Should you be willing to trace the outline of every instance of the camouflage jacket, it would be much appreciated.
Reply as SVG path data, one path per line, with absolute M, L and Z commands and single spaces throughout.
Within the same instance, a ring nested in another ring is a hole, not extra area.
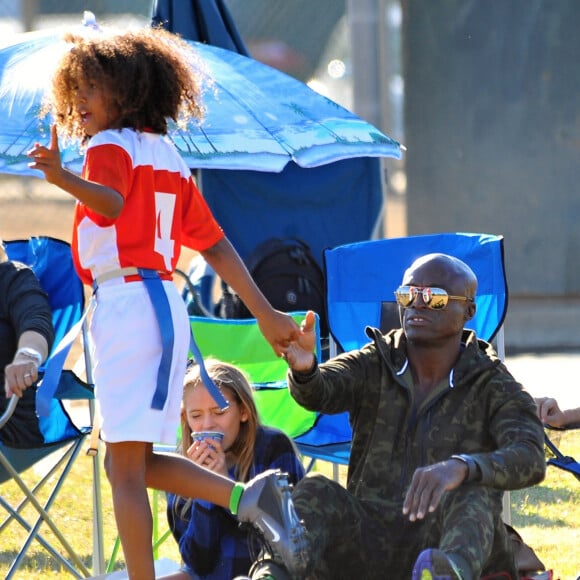
M 366 333 L 373 340 L 360 350 L 342 354 L 320 365 L 310 381 L 302 384 L 289 372 L 289 388 L 296 401 L 308 409 L 330 414 L 348 411 L 353 432 L 352 448 L 347 481 L 348 490 L 362 500 L 390 503 L 399 510 L 415 468 L 448 459 L 453 454 L 470 454 L 482 469 L 482 484 L 503 490 L 523 488 L 541 481 L 545 474 L 545 462 L 542 425 L 537 416 L 534 400 L 510 374 L 489 343 L 477 339 L 472 331 L 463 331 L 465 347 L 450 375 L 450 382 L 431 393 L 418 408 L 414 409 L 413 394 L 401 377 L 406 365 L 406 340 L 401 328 L 384 335 L 379 330 L 368 327 Z

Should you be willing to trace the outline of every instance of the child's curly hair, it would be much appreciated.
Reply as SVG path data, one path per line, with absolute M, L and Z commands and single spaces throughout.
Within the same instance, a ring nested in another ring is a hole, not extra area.
M 168 131 L 168 119 L 180 122 L 202 117 L 201 88 L 202 80 L 210 81 L 199 58 L 192 47 L 178 36 L 161 28 L 144 28 L 137 30 L 113 34 L 101 33 L 84 37 L 69 34 L 64 39 L 74 45 L 62 58 L 53 78 L 52 99 L 45 107 L 45 113 L 52 111 L 63 135 L 86 142 L 89 138 L 85 133 L 80 116 L 75 107 L 75 93 L 80 80 L 103 86 L 112 106 L 120 114 L 114 125 L 118 128 L 132 128 L 139 131 L 147 130 L 166 135 Z

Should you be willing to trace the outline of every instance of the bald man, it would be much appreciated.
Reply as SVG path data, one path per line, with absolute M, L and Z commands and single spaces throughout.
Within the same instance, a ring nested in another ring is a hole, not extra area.
M 418 259 L 405 271 L 400 288 L 395 289 L 402 327 L 383 335 L 379 329 L 367 327 L 370 342 L 360 350 L 344 353 L 318 366 L 314 353 L 314 315 L 308 314 L 299 339 L 287 352 L 290 392 L 297 402 L 311 410 L 329 414 L 348 412 L 354 433 L 346 488 L 319 474 L 311 474 L 297 484 L 293 492 L 294 505 L 309 532 L 310 578 L 418 579 L 475 579 L 503 571 L 517 578 L 514 554 L 502 520 L 502 493 L 534 485 L 545 477 L 543 430 L 533 398 L 514 380 L 490 344 L 463 327 L 475 314 L 476 276 L 464 262 L 445 254 L 429 254 Z M 251 578 L 282 577 L 275 561 L 255 563 Z

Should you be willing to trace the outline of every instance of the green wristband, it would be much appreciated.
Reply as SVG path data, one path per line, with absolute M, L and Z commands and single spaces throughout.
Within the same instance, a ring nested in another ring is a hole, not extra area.
M 245 488 L 244 483 L 236 482 L 231 492 L 229 503 L 229 508 L 233 515 L 237 515 L 239 504 Z

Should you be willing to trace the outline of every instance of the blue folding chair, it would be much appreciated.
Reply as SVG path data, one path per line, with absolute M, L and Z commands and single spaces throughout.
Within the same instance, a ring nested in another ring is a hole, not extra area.
M 498 353 L 503 357 L 504 348 L 502 325 L 506 314 L 508 293 L 504 267 L 503 236 L 463 233 L 438 234 L 366 241 L 338 246 L 324 251 L 327 311 L 331 340 L 331 357 L 338 352 L 358 349 L 369 341 L 364 331 L 366 326 L 373 326 L 385 331 L 399 326 L 398 310 L 393 291 L 400 285 L 404 272 L 416 258 L 427 253 L 440 252 L 458 257 L 468 264 L 478 277 L 479 285 L 476 298 L 477 310 L 475 318 L 467 325 L 476 331 L 479 337 L 489 341 L 496 339 Z M 347 412 L 335 415 L 319 415 L 312 429 L 296 439 L 299 449 L 312 457 L 339 465 L 348 463 L 352 434 Z
M 63 371 L 55 394 L 50 403 L 50 411 L 47 417 L 39 416 L 39 426 L 44 438 L 44 445 L 33 448 L 16 448 L 0 442 L 0 484 L 13 480 L 22 492 L 22 501 L 15 506 L 10 503 L 0 494 L 0 504 L 8 514 L 0 526 L 0 535 L 8 534 L 12 523 L 20 524 L 26 536 L 5 578 L 10 578 L 18 571 L 32 543 L 36 540 L 58 565 L 77 578 L 87 577 L 91 575 L 81 556 L 72 548 L 63 531 L 49 513 L 91 429 L 94 410 L 91 368 L 90 364 L 86 364 L 87 381 L 82 381 L 69 368 Z M 5 242 L 8 257 L 12 260 L 23 262 L 32 268 L 49 297 L 55 330 L 55 341 L 50 359 L 63 336 L 81 319 L 84 309 L 84 293 L 83 286 L 74 269 L 70 246 L 66 242 L 48 237 L 36 237 L 28 239 Z M 100 573 L 104 570 L 102 519 L 99 463 L 95 453 L 92 459 L 93 479 L 93 573 Z M 88 401 L 87 424 L 79 426 L 73 421 L 63 401 Z M 45 467 L 32 484 L 25 482 L 21 474 L 42 461 Z M 13 398 L 0 421 L 0 426 L 6 423 L 17 399 Z M 49 528 L 60 546 L 42 534 L 40 528 L 43 523 Z M 85 334 L 84 348 L 85 364 L 89 360 Z M 30 505 L 36 521 L 29 522 Z
M 327 305 L 332 321 L 330 325 L 331 334 L 341 350 L 347 351 L 359 348 L 369 341 L 364 331 L 367 325 L 389 330 L 393 319 L 390 310 L 396 307 L 394 292 L 401 282 L 404 272 L 416 258 L 429 253 L 438 252 L 449 254 L 462 260 L 470 266 L 478 278 L 478 289 L 476 297 L 477 314 L 466 326 L 476 331 L 479 338 L 489 341 L 502 336 L 501 330 L 506 313 L 508 295 L 504 264 L 503 236 L 471 233 L 442 233 L 369 241 L 345 245 L 324 251 L 327 283 Z

